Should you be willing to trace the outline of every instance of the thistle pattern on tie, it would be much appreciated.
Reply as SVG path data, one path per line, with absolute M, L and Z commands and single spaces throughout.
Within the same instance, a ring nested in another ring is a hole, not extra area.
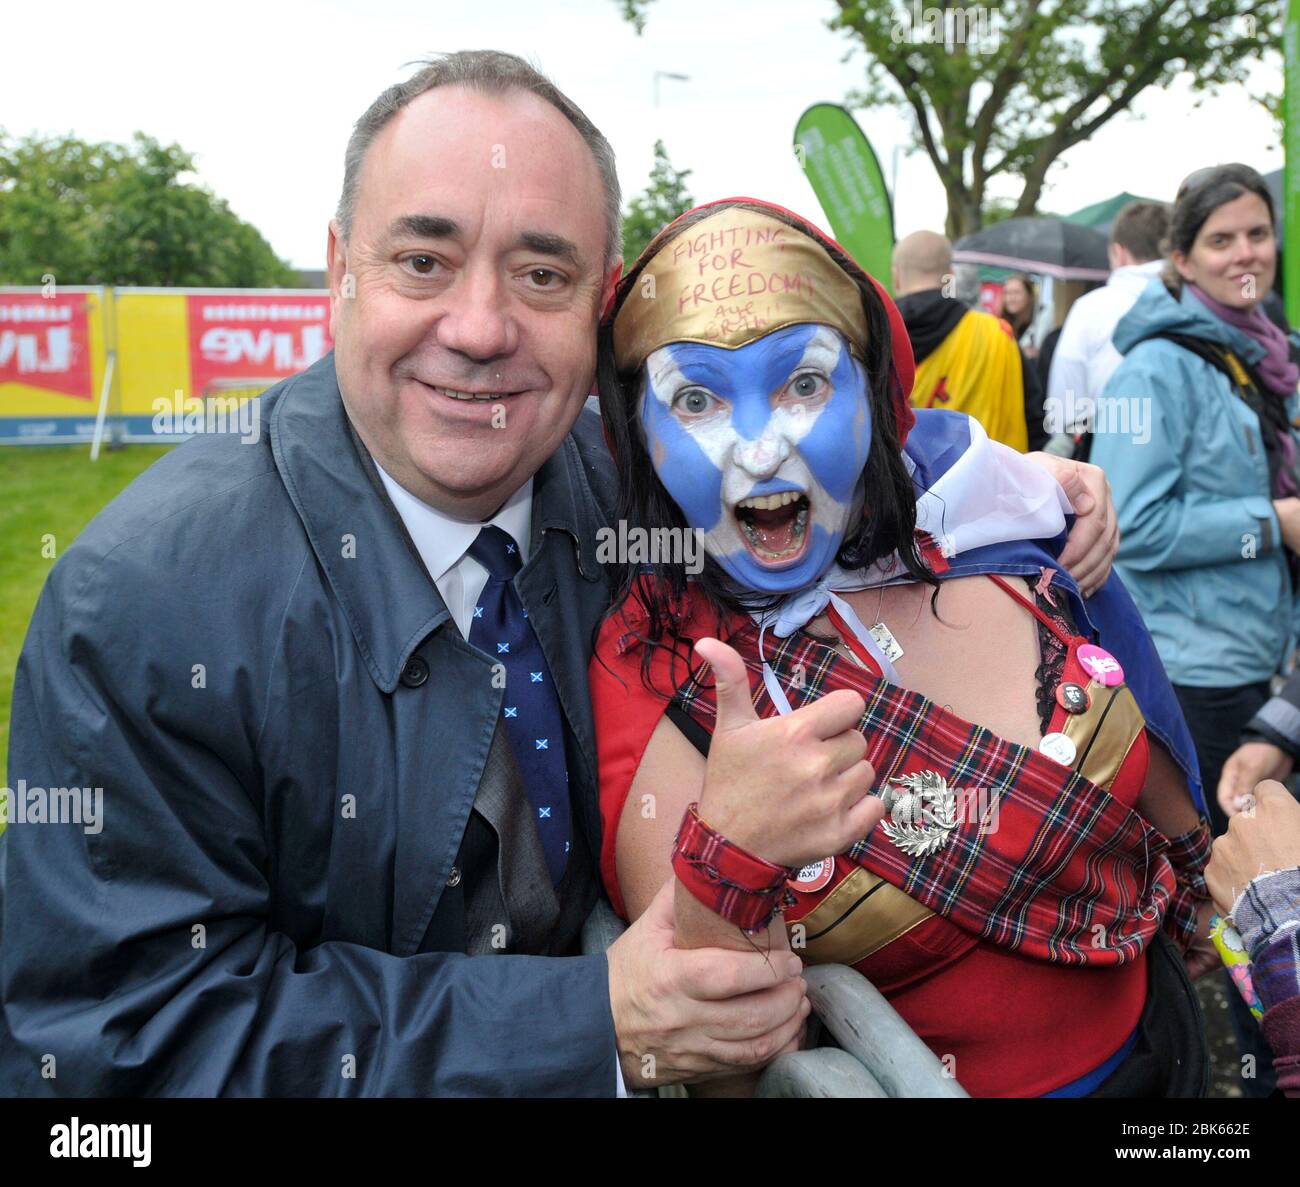
M 518 544 L 503 529 L 490 525 L 483 528 L 468 551 L 470 556 L 487 570 L 489 577 L 472 616 L 469 642 L 505 667 L 505 693 L 501 717 L 527 794 L 534 810 L 534 818 L 553 885 L 558 885 L 566 866 L 570 841 L 570 810 L 561 708 L 545 657 L 512 581 L 522 564 Z

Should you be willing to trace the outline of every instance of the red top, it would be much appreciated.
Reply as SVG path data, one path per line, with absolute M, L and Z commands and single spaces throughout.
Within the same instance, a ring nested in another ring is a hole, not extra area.
M 936 914 L 856 964 L 938 1057 L 953 1056 L 955 1077 L 974 1096 L 1038 1096 L 1071 1083 L 1101 1065 L 1121 1047 L 1136 1025 L 1146 998 L 1146 957 L 1108 968 L 1067 967 L 1031 958 L 983 941 Z M 637 606 L 633 602 L 602 625 L 590 673 L 597 739 L 603 840 L 599 866 L 614 909 L 627 916 L 614 862 L 617 831 L 627 794 L 650 738 L 671 697 L 688 677 L 688 653 L 680 649 L 675 659 L 665 647 L 653 648 L 647 689 L 640 667 L 645 648 L 636 644 Z M 703 597 L 692 587 L 678 618 L 685 637 L 730 637 L 749 621 L 740 615 L 719 622 Z M 1133 808 L 1145 782 L 1148 752 L 1144 733 L 1124 758 L 1109 790 L 1126 807 Z M 837 856 L 834 875 L 810 893 L 797 892 L 798 903 L 784 915 L 790 925 L 816 907 L 856 865 L 846 857 Z M 1075 653 L 1083 638 L 1066 636 L 1033 605 L 999 580 L 999 584 L 1070 645 L 1061 681 L 1087 686 L 1090 678 Z M 1048 731 L 1059 731 L 1067 716 L 1066 710 L 1058 703 Z

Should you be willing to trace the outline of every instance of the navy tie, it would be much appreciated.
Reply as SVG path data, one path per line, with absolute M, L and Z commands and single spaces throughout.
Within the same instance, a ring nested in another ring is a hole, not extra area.
M 553 885 L 558 885 L 565 871 L 570 839 L 570 813 L 561 707 L 546 660 L 512 580 L 522 565 L 517 543 L 502 529 L 490 525 L 483 528 L 467 553 L 490 574 L 474 612 L 468 641 L 505 667 L 505 693 L 502 710 L 504 725 L 529 799 L 533 807 L 539 836 Z

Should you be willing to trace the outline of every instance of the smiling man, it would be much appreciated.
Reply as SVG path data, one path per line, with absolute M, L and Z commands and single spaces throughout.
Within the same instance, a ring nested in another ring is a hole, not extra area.
M 104 786 L 103 830 L 14 824 L 0 841 L 4 886 L 0 1092 L 21 1094 L 614 1095 L 620 1083 L 663 1083 L 758 1065 L 795 1040 L 808 1009 L 801 978 L 759 955 L 673 949 L 670 901 L 601 956 L 571 956 L 597 893 L 592 855 L 600 844 L 586 671 L 593 629 L 609 599 L 595 544 L 610 497 L 610 464 L 594 413 L 579 416 L 592 383 L 597 316 L 619 272 L 619 196 L 610 147 L 594 126 L 538 73 L 508 54 L 464 53 L 441 59 L 383 94 L 360 119 L 348 146 L 343 194 L 328 240 L 335 353 L 265 395 L 263 440 L 205 436 L 163 459 L 103 512 L 55 567 L 27 637 L 14 694 L 10 782 Z
M 359 177 L 346 190 L 329 242 L 338 381 L 350 418 L 367 449 L 394 480 L 420 500 L 471 522 L 486 519 L 531 478 L 564 440 L 590 389 L 595 347 L 593 328 L 602 295 L 617 274 L 618 209 L 601 199 L 613 181 L 612 155 L 601 137 L 599 163 L 578 129 L 545 99 L 525 89 L 494 93 L 453 85 L 423 94 L 382 127 L 359 164 L 349 155 Z
M 56 564 L 33 618 L 14 686 L 9 784 L 103 786 L 103 830 L 12 825 L 0 840 L 0 1092 L 18 1094 L 613 1095 L 620 1086 L 698 1079 L 758 1066 L 796 1041 L 808 1009 L 798 961 L 769 963 L 760 953 L 674 947 L 671 888 L 604 956 L 575 956 L 581 925 L 598 897 L 594 857 L 601 845 L 587 672 L 593 633 L 610 597 L 596 545 L 613 500 L 613 468 L 594 413 L 582 411 L 593 380 L 597 322 L 619 273 L 619 194 L 610 147 L 591 122 L 544 78 L 510 54 L 449 54 L 379 96 L 348 143 L 343 194 L 327 241 L 335 352 L 263 396 L 261 440 L 205 436 L 168 455 L 110 505 Z

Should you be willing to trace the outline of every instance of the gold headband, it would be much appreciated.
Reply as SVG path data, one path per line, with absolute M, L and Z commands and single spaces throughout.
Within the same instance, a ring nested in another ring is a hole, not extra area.
M 669 343 L 685 340 L 733 350 L 784 327 L 812 323 L 829 325 L 844 334 L 856 354 L 865 355 L 867 324 L 859 288 L 816 241 L 784 222 L 749 209 L 730 206 L 694 224 L 666 243 L 642 269 L 614 320 L 613 333 L 616 363 L 622 373 L 637 370 L 654 350 Z

